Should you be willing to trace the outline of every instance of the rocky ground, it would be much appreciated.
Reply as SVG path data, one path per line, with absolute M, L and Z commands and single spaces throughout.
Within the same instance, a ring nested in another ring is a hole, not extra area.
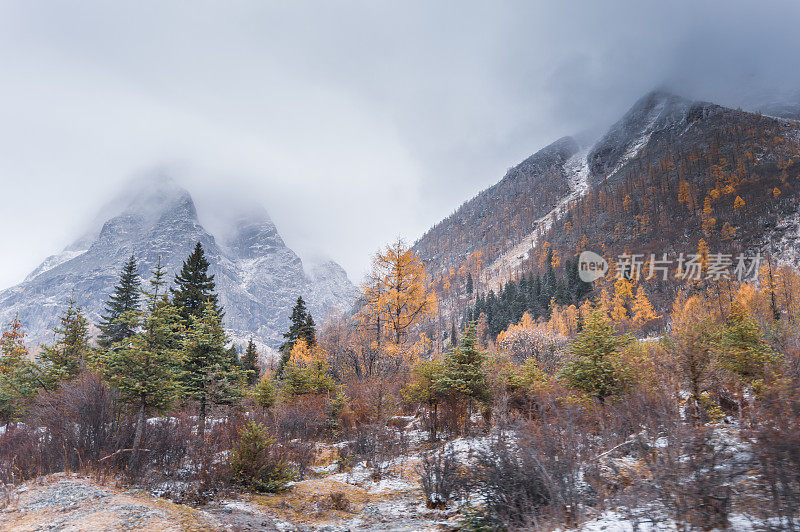
M 231 495 L 201 507 L 176 504 L 145 491 L 132 489 L 78 474 L 56 474 L 30 481 L 6 491 L 0 511 L 0 529 L 11 531 L 57 530 L 62 531 L 93 530 L 223 530 L 305 531 L 384 530 L 408 531 L 453 529 L 455 514 L 426 510 L 418 488 L 403 477 L 413 473 L 406 464 L 397 466 L 389 477 L 377 482 L 368 479 L 367 472 L 358 468 L 349 473 L 335 473 L 295 483 L 287 493 L 272 495 Z
M 291 483 L 290 489 L 280 494 L 256 495 L 229 492 L 220 494 L 211 503 L 201 506 L 174 503 L 167 497 L 181 490 L 180 486 L 164 484 L 151 491 L 124 486 L 113 479 L 99 479 L 93 476 L 62 473 L 45 476 L 0 491 L 0 531 L 148 530 L 293 531 L 434 531 L 455 530 L 463 517 L 454 503 L 451 510 L 427 510 L 418 482 L 419 449 L 381 464 L 381 478 L 375 481 L 375 471 L 362 461 L 343 473 L 334 460 L 336 444 L 317 443 L 317 458 L 305 480 Z M 587 532 L 620 531 L 674 532 L 681 529 L 657 503 L 649 503 L 637 509 L 608 508 L 587 514 L 587 520 L 574 529 Z M 445 444 L 461 463 L 469 463 L 475 452 L 485 448 L 489 438 L 483 436 L 456 438 Z M 744 514 L 731 514 L 729 530 L 746 531 L 781 529 L 786 523 L 755 518 Z M 626 476 L 627 466 L 636 467 L 636 461 L 624 451 L 630 447 L 623 443 L 613 450 L 617 458 L 604 457 L 605 469 Z M 735 436 L 735 429 L 718 429 L 718 439 L 735 449 L 735 456 L 746 455 L 746 445 Z M 422 440 L 419 431 L 412 431 L 413 439 Z

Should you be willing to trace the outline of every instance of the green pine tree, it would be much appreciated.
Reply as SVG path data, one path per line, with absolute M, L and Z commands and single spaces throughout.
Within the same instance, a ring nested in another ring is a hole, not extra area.
M 157 308 L 164 307 L 168 307 L 170 311 L 163 314 L 171 333 L 166 337 L 169 344 L 167 347 L 174 352 L 179 352 L 182 348 L 183 335 L 185 331 L 185 324 L 183 318 L 176 307 L 171 303 L 168 292 L 165 288 L 166 283 L 166 271 L 162 264 L 160 255 L 152 272 L 152 276 L 149 282 L 150 286 L 150 293 L 148 299 L 148 309 L 152 314 Z M 179 361 L 177 358 L 174 362 L 176 371 L 178 370 Z
M 175 348 L 180 338 L 180 318 L 176 308 L 170 304 L 164 303 L 158 292 L 160 277 L 154 274 L 154 279 L 151 283 L 154 289 L 148 296 L 147 312 L 137 316 L 135 334 L 112 345 L 99 356 L 100 366 L 110 384 L 117 389 L 123 401 L 135 407 L 138 413 L 136 429 L 130 460 L 132 465 L 135 462 L 145 427 L 145 413 L 150 410 L 164 410 L 169 406 L 179 392 L 177 365 L 178 352 Z
M 297 300 L 290 317 L 290 329 L 282 336 L 286 339 L 279 349 L 281 356 L 276 372 L 276 376 L 281 377 L 284 369 L 289 359 L 291 351 L 298 339 L 304 339 L 309 347 L 313 347 L 316 343 L 316 333 L 315 324 L 313 318 L 306 308 L 305 302 L 301 295 Z
M 471 297 L 473 293 L 473 278 L 471 274 L 471 272 L 468 272 L 466 280 L 466 291 L 467 295 Z
M 174 305 L 178 310 L 187 326 L 191 323 L 191 318 L 202 318 L 205 306 L 207 302 L 211 303 L 216 314 L 221 318 L 224 314 L 219 304 L 215 288 L 214 275 L 208 275 L 209 263 L 205 257 L 204 250 L 200 242 L 197 242 L 194 250 L 183 264 L 181 270 L 175 279 L 176 287 L 171 289 Z
M 127 350 L 116 355 L 110 354 L 114 359 L 111 364 L 116 366 L 119 371 L 115 372 L 108 366 L 110 353 L 104 353 L 101 358 L 103 370 L 113 375 L 112 382 L 118 380 L 121 387 L 151 388 L 151 392 L 143 399 L 140 394 L 137 399 L 142 399 L 145 407 L 159 409 L 168 405 L 178 389 L 176 381 L 179 367 L 179 357 L 183 331 L 181 318 L 175 307 L 171 304 L 163 287 L 166 283 L 165 279 L 166 273 L 159 256 L 157 263 L 152 272 L 149 292 L 144 292 L 147 298 L 145 312 L 136 312 L 136 335 L 128 342 L 123 342 L 116 347 Z M 125 376 L 126 366 L 136 370 Z M 153 375 L 154 383 L 148 384 L 148 375 Z M 123 397 L 130 394 L 122 389 Z
M 242 367 L 242 364 L 239 355 L 238 351 L 235 345 L 231 345 L 226 351 L 228 359 L 231 364 L 240 368 Z
M 264 408 L 271 408 L 276 402 L 278 392 L 274 380 L 268 375 L 264 375 L 253 388 L 251 393 L 253 398 L 257 404 Z
M 73 379 L 85 366 L 90 354 L 88 324 L 82 313 L 80 308 L 76 305 L 74 300 L 70 298 L 67 309 L 60 319 L 60 327 L 55 328 L 56 342 L 51 346 L 42 346 L 40 358 L 43 363 L 45 374 L 50 385 L 56 385 L 58 381 Z
M 252 337 L 249 342 L 243 358 L 242 359 L 242 367 L 247 375 L 247 383 L 251 386 L 259 382 L 260 374 L 260 369 L 258 365 L 258 355 L 255 344 Z
M 281 391 L 287 397 L 291 397 L 309 394 L 324 394 L 329 393 L 335 390 L 336 385 L 329 373 L 329 369 L 328 365 L 319 360 L 306 367 L 302 367 L 291 364 L 287 365 L 285 369 L 285 376 L 284 385 Z
M 560 375 L 570 387 L 581 391 L 603 403 L 610 396 L 624 392 L 630 386 L 630 370 L 620 357 L 621 351 L 632 342 L 629 336 L 619 336 L 614 329 L 613 325 L 600 311 L 595 311 L 588 318 L 582 330 L 570 347 L 573 358 L 562 370 Z
M 24 343 L 24 334 L 19 320 L 15 317 L 0 339 L 0 421 L 6 422 L 16 420 L 21 417 L 28 402 L 36 393 L 38 373 L 34 365 L 28 359 L 28 351 Z
M 477 348 L 476 335 L 476 322 L 471 322 L 467 328 L 458 347 L 450 351 L 445 358 L 443 370 L 438 380 L 437 385 L 442 391 L 462 396 L 472 401 L 486 402 L 490 397 L 490 392 L 484 365 L 486 354 Z
M 229 465 L 233 482 L 240 485 L 245 489 L 257 493 L 273 493 L 285 490 L 288 483 L 294 478 L 291 469 L 283 459 L 277 457 L 273 451 L 277 440 L 269 438 L 263 425 L 251 420 L 240 429 L 239 438 L 231 450 L 229 457 Z
M 715 345 L 721 366 L 735 375 L 746 383 L 750 383 L 764 376 L 768 364 L 777 360 L 777 356 L 765 340 L 761 329 L 756 321 L 747 315 L 741 307 L 735 305 L 730 315 L 726 318 L 726 322 L 720 333 L 719 338 Z
M 167 284 L 166 277 L 166 270 L 162 264 L 161 255 L 158 256 L 157 263 L 152 272 L 152 277 L 150 281 L 152 297 L 150 300 L 151 305 L 157 305 L 162 297 L 166 295 L 166 293 L 162 288 Z
M 191 324 L 186 332 L 183 344 L 181 379 L 185 397 L 199 402 L 200 410 L 201 432 L 204 428 L 207 409 L 210 405 L 230 403 L 240 397 L 245 378 L 241 368 L 232 363 L 229 353 L 225 346 L 227 340 L 220 317 L 211 301 L 207 301 L 203 313 L 200 318 L 191 315 Z
M 133 335 L 136 320 L 131 321 L 132 313 L 138 309 L 140 298 L 140 283 L 135 256 L 132 255 L 123 267 L 119 281 L 105 307 L 105 312 L 98 326 L 100 330 L 98 341 L 99 346 L 106 348 Z
M 442 374 L 444 370 L 444 363 L 440 360 L 429 360 L 421 359 L 411 368 L 411 380 L 403 391 L 404 397 L 408 400 L 417 402 L 426 406 L 428 411 L 428 427 L 430 441 L 436 441 L 438 432 L 438 407 L 441 401 L 447 397 L 441 382 Z
M 307 310 L 305 302 L 301 295 L 297 300 L 290 317 L 290 327 L 287 333 L 284 333 L 285 343 L 280 347 L 281 351 L 288 347 L 290 351 L 297 339 L 303 338 L 310 348 L 316 344 L 315 326 L 314 321 L 311 315 Z

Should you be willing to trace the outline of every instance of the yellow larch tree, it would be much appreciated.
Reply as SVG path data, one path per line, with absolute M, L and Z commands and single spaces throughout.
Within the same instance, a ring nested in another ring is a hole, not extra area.
M 788 265 L 774 265 L 770 259 L 761 267 L 759 275 L 760 281 L 760 291 L 766 304 L 770 307 L 773 318 L 783 316 L 793 323 L 800 311 L 800 297 L 796 294 L 800 293 L 800 275 L 796 269 Z
M 601 292 L 600 297 L 598 303 L 598 310 L 605 314 L 606 316 L 610 316 L 612 305 L 612 301 L 611 297 L 607 288 L 603 288 Z
M 360 313 L 362 322 L 375 330 L 376 343 L 380 346 L 384 340 L 397 345 L 402 343 L 409 329 L 423 318 L 434 313 L 437 307 L 437 299 L 435 293 L 429 288 L 429 280 L 422 262 L 402 240 L 398 240 L 374 256 L 371 274 L 362 288 L 364 304 Z
M 725 222 L 721 230 L 721 238 L 724 240 L 729 240 L 736 236 L 736 230 L 729 222 Z
M 574 336 L 578 331 L 579 317 L 578 308 L 574 305 L 563 306 L 551 304 L 551 315 L 548 324 L 548 328 L 553 334 L 557 334 L 569 337 Z
M 610 317 L 614 323 L 619 324 L 625 322 L 628 318 L 628 306 L 633 297 L 633 291 L 632 283 L 627 279 L 621 278 L 616 280 L 614 287 L 614 296 L 611 304 Z
M 678 198 L 679 204 L 685 204 L 689 210 L 694 210 L 694 206 L 692 198 L 691 189 L 689 183 L 685 181 L 681 181 L 679 185 Z
M 660 316 L 656 314 L 654 309 L 646 294 L 645 290 L 640 284 L 637 288 L 632 310 L 632 320 L 635 327 L 640 328 L 651 321 L 659 318 Z
M 743 309 L 749 315 L 758 319 L 760 323 L 764 324 L 770 321 L 773 315 L 770 304 L 770 294 L 767 288 L 763 284 L 761 290 L 757 289 L 752 283 L 742 283 L 738 288 L 734 300 L 734 304 Z
M 711 203 L 711 196 L 706 196 L 704 203 L 703 209 L 701 214 L 702 224 L 702 228 L 705 234 L 708 236 L 716 224 L 716 220 L 713 216 L 713 209 Z
M 708 245 L 704 239 L 700 239 L 698 242 L 698 251 L 697 249 L 698 261 L 702 265 L 702 270 L 704 273 L 708 270 L 709 262 L 709 249 Z

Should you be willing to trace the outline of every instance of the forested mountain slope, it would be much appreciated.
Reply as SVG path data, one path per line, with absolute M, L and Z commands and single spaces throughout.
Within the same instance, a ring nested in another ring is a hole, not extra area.
M 467 272 L 476 279 L 476 291 L 487 291 L 525 271 L 542 271 L 549 255 L 556 265 L 588 248 L 614 260 L 620 253 L 696 253 L 701 238 L 712 253 L 736 254 L 762 252 L 790 262 L 798 257 L 798 176 L 800 172 L 800 126 L 794 121 L 731 109 L 705 102 L 696 102 L 663 92 L 652 92 L 641 99 L 590 148 L 581 150 L 574 141 L 563 139 L 537 153 L 509 172 L 500 182 L 464 204 L 454 214 L 432 228 L 415 245 L 438 286 L 445 294 L 456 295 L 463 291 Z

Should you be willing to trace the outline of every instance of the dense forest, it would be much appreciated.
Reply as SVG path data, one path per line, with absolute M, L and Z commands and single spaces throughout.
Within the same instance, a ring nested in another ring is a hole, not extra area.
M 474 304 L 467 310 L 466 321 L 477 319 L 484 321 L 486 326 L 483 330 L 484 335 L 494 338 L 511 324 L 519 322 L 526 312 L 534 319 L 549 319 L 553 307 L 574 305 L 580 306 L 592 290 L 592 285 L 579 279 L 577 261 L 567 257 L 563 266 L 563 275 L 557 277 L 550 255 L 544 275 L 533 272 L 522 274 L 518 280 L 510 280 L 495 293 L 492 289 L 486 294 L 478 294 Z

